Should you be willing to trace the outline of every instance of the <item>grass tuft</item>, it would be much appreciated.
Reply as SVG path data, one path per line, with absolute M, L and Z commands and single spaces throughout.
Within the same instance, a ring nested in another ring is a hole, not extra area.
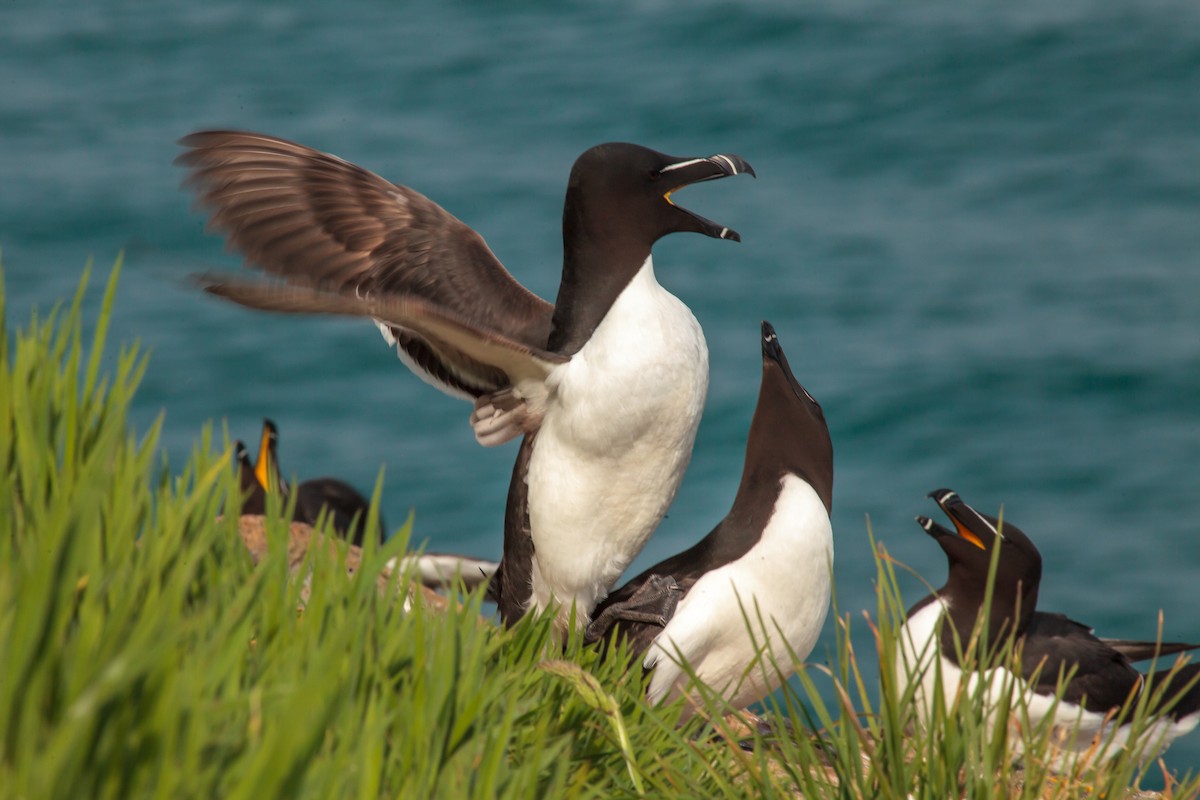
M 310 547 L 298 572 L 288 565 L 286 508 L 270 507 L 266 524 L 271 547 L 256 566 L 239 537 L 236 517 L 221 514 L 238 503 L 229 442 L 205 427 L 186 463 L 173 469 L 158 447 L 162 417 L 140 433 L 128 424 L 128 410 L 148 362 L 137 345 L 121 346 L 114 362 L 104 356 L 119 263 L 104 288 L 102 307 L 88 337 L 81 312 L 88 274 L 71 300 L 15 330 L 0 325 L 0 650 L 0 796 L 9 797 L 626 797 L 1028 797 L 1121 796 L 1153 766 L 1123 753 L 1102 770 L 1053 778 L 1046 767 L 1052 732 L 988 718 L 982 693 L 970 694 L 924 729 L 916 725 L 911 691 L 901 694 L 891 671 L 903 609 L 893 561 L 872 541 L 877 567 L 877 608 L 862 617 L 834 608 L 836 643 L 827 664 L 808 664 L 767 703 L 770 732 L 727 716 L 714 692 L 700 690 L 700 711 L 683 724 L 684 698 L 656 709 L 645 705 L 643 671 L 622 649 L 605 661 L 574 638 L 558 646 L 551 616 L 527 619 L 503 631 L 484 614 L 482 589 L 443 609 L 405 601 L 407 576 L 393 575 L 391 592 L 377 589 L 388 560 L 407 546 L 408 524 L 384 546 L 368 543 L 353 579 L 346 576 L 347 545 Z M 852 625 L 866 625 L 884 668 L 880 675 L 863 671 L 851 641 Z M 1174 797 L 1197 796 L 1200 779 L 1170 777 Z M 1023 772 L 1004 757 L 1015 736 L 1026 752 Z M 1128 709 L 1144 723 L 1153 701 Z M 378 519 L 378 484 L 368 525 Z M 974 638 L 963 655 L 976 658 Z

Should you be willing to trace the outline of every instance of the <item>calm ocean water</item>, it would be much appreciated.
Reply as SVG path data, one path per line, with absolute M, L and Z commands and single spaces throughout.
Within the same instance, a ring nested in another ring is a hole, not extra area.
M 736 487 L 759 375 L 758 320 L 773 321 L 799 378 L 825 406 L 836 448 L 835 525 L 839 603 L 846 613 L 874 607 L 868 525 L 896 556 L 939 584 L 945 560 L 911 518 L 935 510 L 925 493 L 949 485 L 982 509 L 1003 511 L 1038 542 L 1046 563 L 1042 602 L 1119 637 L 1153 636 L 1160 607 L 1168 638 L 1200 640 L 1200 523 L 1200 95 L 1200 5 L 1190 2 L 834 2 L 530 4 L 229 3 L 13 2 L 0 11 L 0 233 L 13 322 L 70 294 L 89 256 L 102 276 L 123 247 L 127 251 L 113 331 L 154 351 L 135 415 L 141 427 L 166 410 L 165 442 L 173 464 L 181 464 L 206 420 L 226 422 L 231 436 L 255 440 L 264 414 L 279 422 L 284 469 L 305 478 L 334 473 L 368 489 L 386 463 L 385 512 L 395 526 L 414 508 L 417 534 L 435 548 L 496 557 L 513 446 L 489 451 L 473 444 L 465 404 L 443 397 L 403 370 L 373 329 L 361 323 L 268 317 L 216 304 L 182 285 L 188 272 L 233 264 L 178 187 L 174 140 L 198 127 L 233 126 L 283 135 L 335 153 L 424 192 L 481 232 L 512 273 L 551 300 L 559 281 L 561 195 L 574 156 L 601 140 L 631 140 L 673 153 L 739 152 L 760 176 L 689 189 L 683 203 L 742 232 L 743 245 L 675 235 L 656 247 L 658 278 L 695 310 L 711 345 L 712 387 L 691 466 L 673 510 L 637 564 L 642 567 L 693 542 L 725 514 Z M 1169 752 L 1172 767 L 1200 766 L 1200 734 Z

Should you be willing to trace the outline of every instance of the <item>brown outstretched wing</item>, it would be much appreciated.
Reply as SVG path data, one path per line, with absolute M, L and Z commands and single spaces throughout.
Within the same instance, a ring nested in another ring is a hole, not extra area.
M 353 316 L 371 318 L 389 327 L 417 333 L 444 374 L 445 382 L 454 384 L 473 394 L 482 394 L 525 381 L 540 383 L 554 367 L 567 361 L 566 357 L 514 341 L 498 333 L 480 328 L 444 309 L 415 297 L 388 295 L 337 293 L 300 284 L 242 280 L 238 278 L 210 274 L 196 277 L 199 284 L 207 292 L 247 307 L 280 313 Z
M 365 296 L 416 301 L 434 317 L 451 318 L 461 330 L 477 332 L 489 341 L 512 343 L 533 352 L 546 347 L 554 307 L 522 287 L 505 269 L 475 231 L 424 196 L 341 159 L 286 140 L 250 132 L 208 131 L 189 135 L 180 141 L 187 150 L 176 161 L 189 171 L 185 181 L 211 215 L 210 228 L 224 234 L 232 248 L 242 252 L 248 263 L 300 286 L 334 296 Z M 501 366 L 476 361 L 479 354 L 457 352 L 455 343 L 433 337 L 423 329 L 383 319 L 412 369 L 446 392 L 478 397 L 509 385 Z M 234 301 L 260 308 L 266 307 L 223 294 Z

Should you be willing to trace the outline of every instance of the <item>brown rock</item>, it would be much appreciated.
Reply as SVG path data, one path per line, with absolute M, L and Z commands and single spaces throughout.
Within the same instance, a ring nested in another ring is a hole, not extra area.
M 361 563 L 362 548 L 351 544 L 342 544 L 341 540 L 318 533 L 310 525 L 300 522 L 291 522 L 289 527 L 288 554 L 289 571 L 294 574 L 298 573 L 310 546 L 314 544 L 326 548 L 332 557 L 337 557 L 338 546 L 346 547 L 345 562 L 348 575 L 353 576 Z M 264 516 L 259 515 L 244 515 L 239 518 L 238 527 L 240 536 L 256 565 L 268 552 L 269 540 Z M 405 588 L 409 601 L 419 595 L 428 607 L 444 608 L 448 602 L 445 597 L 430 589 L 415 582 Z M 391 591 L 395 585 L 390 568 L 384 568 L 376 581 L 381 592 Z M 306 603 L 309 593 L 308 584 L 312 575 L 304 577 L 306 583 L 301 599 Z

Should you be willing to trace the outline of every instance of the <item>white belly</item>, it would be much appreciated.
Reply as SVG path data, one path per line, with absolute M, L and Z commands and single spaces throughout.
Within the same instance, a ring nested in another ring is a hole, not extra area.
M 970 709 L 971 697 L 980 691 L 980 683 L 986 683 L 984 703 L 992 714 L 997 705 L 1006 701 L 1013 705 L 1027 693 L 1033 696 L 1023 680 L 1004 667 L 997 667 L 983 672 L 973 671 L 964 678 L 964 673 L 952 660 L 942 657 L 940 638 L 942 627 L 941 619 L 948 606 L 944 600 L 938 599 L 926 605 L 904 623 L 899 632 L 898 662 L 896 668 L 898 691 L 902 692 L 915 680 L 919 685 L 913 697 L 921 724 L 926 725 L 934 713 L 935 703 L 942 703 L 942 714 L 950 712 L 957 698 L 963 710 Z M 962 645 L 965 649 L 969 643 L 963 641 Z
M 911 682 L 918 681 L 919 686 L 914 693 L 918 721 L 925 727 L 933 717 L 936 702 L 941 704 L 940 714 L 977 714 L 982 710 L 992 726 L 1001 718 L 1009 720 L 1008 751 L 1010 759 L 1019 760 L 1025 750 L 1024 737 L 1048 736 L 1049 767 L 1061 773 L 1108 761 L 1130 745 L 1141 748 L 1141 761 L 1153 757 L 1174 739 L 1194 728 L 1197 722 L 1195 717 L 1176 722 L 1165 717 L 1150 724 L 1139 742 L 1128 742 L 1129 728 L 1116 726 L 1109 714 L 1056 703 L 1052 697 L 1035 693 L 1025 680 L 1004 667 L 996 667 L 982 673 L 973 671 L 964 682 L 962 671 L 948 659 L 941 658 L 937 636 L 938 621 L 946 607 L 941 601 L 933 601 L 909 618 L 901 628 L 897 668 L 897 691 L 902 694 Z M 1016 711 L 998 718 L 997 713 L 1005 704 Z
M 930 718 L 938 682 L 941 684 L 943 703 L 948 698 L 953 698 L 961 681 L 961 671 L 948 661 L 940 660 L 940 649 L 937 637 L 940 630 L 940 621 L 946 607 L 943 601 L 935 599 L 906 620 L 899 630 L 895 675 L 899 694 L 903 693 L 913 681 L 920 683 L 913 696 L 922 724 L 926 724 Z
M 741 559 L 706 573 L 683 598 L 672 619 L 648 651 L 644 665 L 655 668 L 647 696 L 654 703 L 682 689 L 690 676 L 679 664 L 680 655 L 706 685 L 719 691 L 734 708 L 741 708 L 763 698 L 781 684 L 795 670 L 796 662 L 807 657 L 817 642 L 830 604 L 833 554 L 832 526 L 822 501 L 809 483 L 791 474 L 783 479 L 781 492 L 759 542 Z
M 554 599 L 563 605 L 563 619 L 575 603 L 580 625 L 638 553 L 672 502 L 690 457 L 707 390 L 708 353 L 700 326 L 688 308 L 655 281 L 650 259 L 617 299 L 586 345 L 549 377 L 546 413 L 530 460 L 528 502 L 534 548 L 532 607 L 542 610 Z

